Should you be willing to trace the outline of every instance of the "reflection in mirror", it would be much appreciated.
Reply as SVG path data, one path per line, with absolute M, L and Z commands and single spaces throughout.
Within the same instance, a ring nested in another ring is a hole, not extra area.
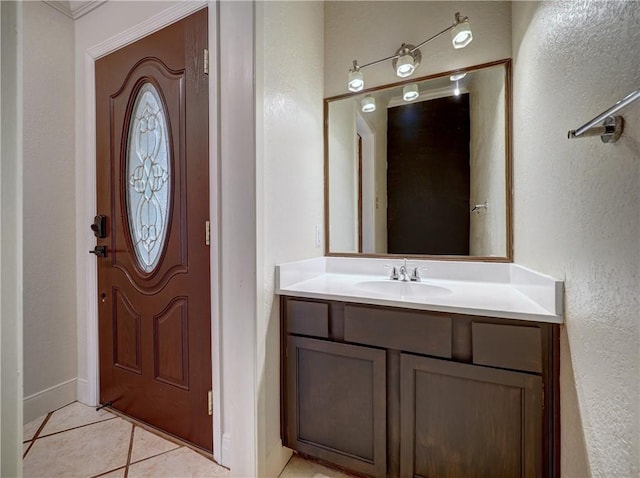
M 360 253 L 494 258 L 500 260 L 511 260 L 509 124 L 510 62 L 506 60 L 458 71 L 428 77 L 361 93 L 326 99 L 326 135 L 329 254 Z

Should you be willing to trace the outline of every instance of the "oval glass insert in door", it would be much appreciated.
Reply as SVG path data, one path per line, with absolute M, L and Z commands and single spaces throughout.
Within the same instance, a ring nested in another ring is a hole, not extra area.
M 130 233 L 138 264 L 142 271 L 150 274 L 157 266 L 167 235 L 170 196 L 169 192 L 171 175 L 167 117 L 158 90 L 148 81 L 138 91 L 132 112 L 127 144 L 126 161 L 127 213 Z

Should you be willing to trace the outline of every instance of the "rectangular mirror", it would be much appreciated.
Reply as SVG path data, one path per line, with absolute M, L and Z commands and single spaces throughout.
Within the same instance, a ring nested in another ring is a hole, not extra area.
M 325 159 L 326 241 L 328 255 L 399 255 L 403 257 L 428 257 L 442 259 L 512 261 L 511 192 L 511 60 L 504 60 L 325 99 Z

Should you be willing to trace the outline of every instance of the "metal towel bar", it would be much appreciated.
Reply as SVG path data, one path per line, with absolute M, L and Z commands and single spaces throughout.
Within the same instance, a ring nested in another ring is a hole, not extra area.
M 637 89 L 620 100 L 614 105 L 593 119 L 577 129 L 568 131 L 568 138 L 572 139 L 575 138 L 599 135 L 603 143 L 613 143 L 619 138 L 623 131 L 624 127 L 624 122 L 622 116 L 612 116 L 617 112 L 640 98 L 640 89 Z M 599 126 L 595 126 L 601 123 L 603 123 Z

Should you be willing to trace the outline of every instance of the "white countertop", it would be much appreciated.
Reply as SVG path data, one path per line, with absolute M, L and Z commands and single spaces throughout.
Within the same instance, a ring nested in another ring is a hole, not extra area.
M 445 293 L 405 296 L 388 291 L 381 292 L 363 289 L 362 282 L 391 282 L 383 265 L 401 265 L 402 261 L 385 259 L 328 257 L 322 257 L 276 266 L 276 293 L 282 295 L 435 311 L 552 323 L 563 323 L 563 282 L 515 264 L 507 263 L 456 262 L 407 260 L 407 268 L 422 267 L 420 284 L 445 288 Z

